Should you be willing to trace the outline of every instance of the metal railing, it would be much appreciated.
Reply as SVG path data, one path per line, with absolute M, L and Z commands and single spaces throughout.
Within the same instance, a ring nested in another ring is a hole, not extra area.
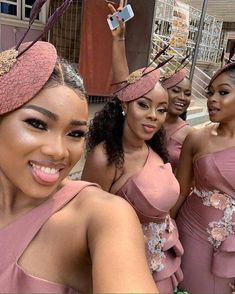
M 203 30 L 201 43 L 199 49 L 198 57 L 198 61 L 210 63 L 218 63 L 220 59 L 221 51 L 220 45 L 222 26 L 223 22 L 210 15 L 207 14 L 205 18 Z M 174 2 L 176 0 L 157 0 L 156 4 L 155 19 L 153 25 L 153 31 L 154 35 L 160 36 L 162 40 L 169 42 L 171 34 Z M 189 34 L 188 38 L 187 47 L 185 54 L 192 54 L 194 49 L 196 40 L 199 23 L 200 19 L 201 11 L 193 7 L 189 6 Z
M 210 81 L 210 77 L 205 73 L 197 67 L 196 67 L 193 78 L 192 85 L 192 96 L 195 101 L 204 108 L 206 107 L 206 104 L 205 89 Z M 172 71 L 174 69 L 180 64 L 180 62 L 184 57 L 175 50 L 174 49 L 170 47 L 170 52 L 176 57 L 169 62 L 161 68 L 163 74 L 166 72 Z M 150 56 L 150 60 L 154 60 L 153 59 L 157 52 L 159 52 L 163 47 L 167 45 L 167 42 L 161 39 L 161 37 L 154 35 L 152 39 L 152 47 Z M 188 73 L 188 77 L 190 71 L 191 63 L 189 62 L 186 67 L 185 67 Z M 169 58 L 169 55 L 164 55 L 163 59 Z

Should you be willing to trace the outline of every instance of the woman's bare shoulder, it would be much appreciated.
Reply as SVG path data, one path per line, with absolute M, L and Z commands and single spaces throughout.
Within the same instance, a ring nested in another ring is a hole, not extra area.
M 101 142 L 90 151 L 89 152 L 86 157 L 86 161 L 90 161 L 91 160 L 94 164 L 99 165 L 106 166 L 108 162 L 108 159 L 104 144 L 104 142 Z
M 82 200 L 82 205 L 86 207 L 92 215 L 95 213 L 99 214 L 99 213 L 103 214 L 112 215 L 116 214 L 117 211 L 119 213 L 117 214 L 129 213 L 133 211 L 132 207 L 128 204 L 128 202 L 120 197 L 107 192 L 96 186 L 88 186 L 80 192 L 80 196 Z
M 88 153 L 83 170 L 81 178 L 82 180 L 94 182 L 99 184 L 105 191 L 109 191 L 112 184 L 114 180 L 115 176 L 116 169 L 114 164 L 110 164 L 108 161 L 108 157 L 103 143 L 101 143 L 98 145 L 92 150 Z

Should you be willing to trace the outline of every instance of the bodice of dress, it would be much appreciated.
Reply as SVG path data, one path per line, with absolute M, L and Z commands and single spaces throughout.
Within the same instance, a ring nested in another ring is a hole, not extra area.
M 166 135 L 166 140 L 167 148 L 169 155 L 169 161 L 171 164 L 174 172 L 177 167 L 178 163 L 182 147 L 183 142 L 185 138 L 183 138 L 178 134 L 184 129 L 189 127 L 188 123 L 185 121 L 180 119 L 177 123 L 171 125 L 166 128 L 165 127 Z
M 180 257 L 182 254 L 183 250 L 178 238 L 178 232 L 175 224 L 169 215 L 169 210 L 173 207 L 177 200 L 179 195 L 179 185 L 172 171 L 171 165 L 169 163 L 159 165 L 159 163 L 156 155 L 150 147 L 149 149 L 149 153 L 145 164 L 141 171 L 127 180 L 127 181 L 123 186 L 116 194 L 127 200 L 135 210 L 141 222 L 145 238 L 146 246 L 146 251 L 150 268 L 153 272 L 157 272 L 156 280 L 160 280 L 177 272 L 175 283 L 177 286 L 177 280 L 182 280 L 182 274 L 180 271 Z
M 126 199 L 133 206 L 136 211 L 141 223 L 152 222 L 160 223 L 165 220 L 165 218 L 168 214 L 170 209 L 173 207 L 177 200 L 179 195 L 179 185 L 172 171 L 172 169 L 169 163 L 159 165 L 155 154 L 150 147 L 149 149 L 149 153 L 145 164 L 141 171 L 127 180 L 127 181 L 116 194 Z
M 78 291 L 68 286 L 56 283 L 27 274 L 17 263 L 24 251 L 47 220 L 55 213 L 67 204 L 72 199 L 84 188 L 90 185 L 96 185 L 86 182 L 78 181 L 80 182 L 70 182 L 58 191 L 50 198 L 38 206 L 31 210 L 0 230 L 0 250 L 1 254 L 0 271 L 0 292 L 9 293 L 77 293 Z
M 213 257 L 212 268 L 213 273 L 221 277 L 235 277 L 235 191 L 235 147 L 227 148 L 227 149 L 204 155 L 195 160 L 194 165 L 194 171 L 195 187 L 192 193 L 186 201 L 186 204 L 183 208 L 183 214 L 192 221 L 191 225 L 200 237 L 208 242 L 213 246 L 216 253 Z

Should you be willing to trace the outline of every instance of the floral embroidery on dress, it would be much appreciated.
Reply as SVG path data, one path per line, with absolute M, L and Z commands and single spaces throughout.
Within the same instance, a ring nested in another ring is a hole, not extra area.
M 224 212 L 222 218 L 217 221 L 213 221 L 209 223 L 209 227 L 206 229 L 209 234 L 208 241 L 217 249 L 226 238 L 229 235 L 235 233 L 235 222 L 232 221 L 233 214 L 235 211 L 235 200 L 230 196 L 226 194 L 216 190 L 212 191 L 206 191 L 204 190 L 200 191 L 196 188 L 194 188 L 193 192 L 202 199 L 202 203 L 207 206 L 211 206 Z
M 159 224 L 157 223 L 151 222 L 147 224 L 143 224 L 142 226 L 144 234 L 146 251 L 147 258 L 149 266 L 152 272 L 155 271 L 160 272 L 164 267 L 163 260 L 165 257 L 165 255 L 163 251 L 163 247 L 166 241 L 166 240 L 163 236 L 164 231 L 165 232 L 170 232 L 175 228 L 173 224 L 169 215 L 167 215 L 166 219 L 165 217 L 165 222 Z

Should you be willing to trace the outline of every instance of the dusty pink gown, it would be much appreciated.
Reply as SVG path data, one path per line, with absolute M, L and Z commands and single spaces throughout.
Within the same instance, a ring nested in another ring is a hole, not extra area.
M 146 252 L 150 268 L 160 293 L 172 293 L 183 277 L 180 267 L 181 257 L 183 253 L 183 249 L 179 241 L 178 232 L 175 223 L 169 216 L 169 210 L 173 207 L 177 200 L 179 195 L 179 185 L 173 173 L 169 163 L 163 164 L 159 166 L 156 158 L 156 154 L 149 147 L 149 154 L 143 169 L 137 174 L 130 178 L 116 194 L 122 197 L 128 201 L 136 211 L 141 223 L 145 237 L 146 247 Z
M 175 171 L 177 167 L 182 147 L 182 145 L 186 136 L 190 129 L 190 127 L 187 122 L 179 118 L 176 124 L 169 125 L 165 127 L 166 135 L 166 140 L 167 148 L 169 155 L 169 162 L 171 163 L 173 171 Z M 183 132 L 186 135 L 179 134 Z
M 79 192 L 86 187 L 92 185 L 97 185 L 86 182 L 80 181 L 78 182 L 70 182 L 58 191 L 50 198 L 38 206 L 31 210 L 0 230 L 0 254 L 1 252 L 0 261 L 0 292 L 3 293 L 78 293 L 83 293 L 66 285 L 64 285 L 43 279 L 29 274 L 20 267 L 18 263 L 18 260 L 39 231 L 51 216 L 64 207 L 70 201 L 75 197 L 79 197 Z
M 194 171 L 195 187 L 191 195 L 187 198 L 178 215 L 177 222 L 181 241 L 185 251 L 182 261 L 182 268 L 184 275 L 184 279 L 180 286 L 191 293 L 231 293 L 235 283 L 235 184 L 235 146 L 227 149 L 202 156 L 195 160 L 194 165 Z

